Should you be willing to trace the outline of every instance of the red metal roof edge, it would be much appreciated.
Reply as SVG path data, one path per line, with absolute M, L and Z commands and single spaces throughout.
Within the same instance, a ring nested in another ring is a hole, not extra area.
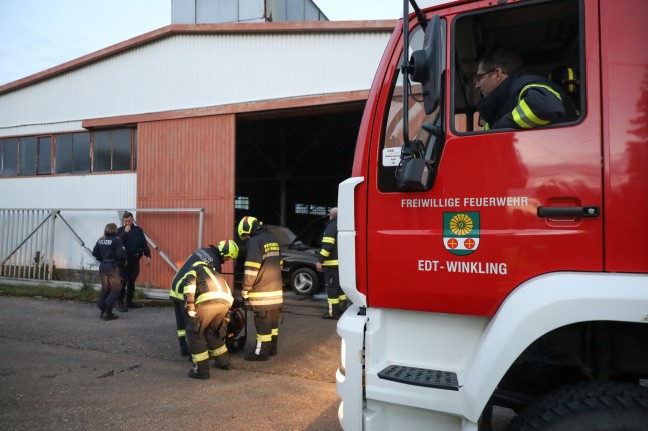
M 274 23 L 270 22 L 252 23 L 195 24 L 172 24 L 110 46 L 56 66 L 0 86 L 0 94 L 10 92 L 97 61 L 118 53 L 167 37 L 180 34 L 256 33 L 293 33 L 371 31 L 394 30 L 397 20 L 370 20 L 368 21 L 323 21 L 301 22 L 286 22 Z

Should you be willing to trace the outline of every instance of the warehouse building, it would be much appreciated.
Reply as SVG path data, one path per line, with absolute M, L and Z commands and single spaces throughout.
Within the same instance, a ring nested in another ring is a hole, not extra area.
M 234 236 L 235 221 L 249 213 L 269 224 L 287 225 L 297 232 L 336 203 L 338 183 L 349 176 L 360 119 L 378 63 L 396 22 L 392 21 L 329 22 L 310 0 L 241 0 L 227 2 L 232 8 L 209 9 L 202 0 L 173 0 L 173 24 L 0 87 L 0 277 L 57 278 L 67 270 L 92 270 L 94 262 L 88 253 L 108 222 L 119 222 L 120 210 L 135 210 L 137 219 L 156 247 L 151 268 L 144 268 L 138 281 L 151 287 L 166 288 L 174 273 L 173 264 L 181 263 L 194 248 Z

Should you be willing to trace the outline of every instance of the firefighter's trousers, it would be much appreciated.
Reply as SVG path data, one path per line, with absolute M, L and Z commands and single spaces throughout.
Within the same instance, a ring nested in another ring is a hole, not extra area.
M 201 361 L 214 357 L 227 354 L 228 352 L 224 342 L 224 331 L 227 329 L 224 320 L 230 307 L 225 304 L 210 301 L 206 303 L 200 304 L 196 307 L 196 315 L 192 317 L 187 316 L 186 337 L 191 354 L 192 360 L 195 364 Z
M 186 338 L 186 326 L 188 317 L 185 306 L 185 302 L 174 299 L 172 299 L 176 322 L 177 334 L 179 344 L 181 353 L 183 356 L 188 354 L 188 350 Z
M 271 355 L 273 356 L 277 354 L 278 337 L 279 331 L 278 329 L 281 312 L 280 308 L 275 310 L 254 311 L 254 319 L 256 331 L 257 332 L 254 353 L 256 355 L 265 357 Z

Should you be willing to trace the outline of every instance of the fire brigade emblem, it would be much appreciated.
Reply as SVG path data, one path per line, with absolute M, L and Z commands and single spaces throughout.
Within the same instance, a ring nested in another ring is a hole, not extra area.
M 443 235 L 443 240 L 445 248 L 451 253 L 456 255 L 463 256 L 470 254 L 477 250 L 480 240 L 480 216 L 479 212 L 444 212 Z

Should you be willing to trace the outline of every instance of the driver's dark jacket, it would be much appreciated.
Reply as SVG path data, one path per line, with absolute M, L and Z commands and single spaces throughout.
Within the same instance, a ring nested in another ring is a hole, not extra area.
M 513 74 L 506 79 L 477 105 L 482 119 L 487 123 L 483 126 L 484 130 L 509 128 L 518 129 L 527 129 L 547 125 L 552 123 L 573 121 L 578 117 L 578 113 L 573 103 L 567 94 L 559 87 L 549 80 L 535 75 L 518 73 Z
M 244 266 L 243 290 L 248 292 L 248 303 L 254 311 L 272 310 L 281 309 L 283 305 L 283 291 L 281 271 L 281 262 L 280 247 L 274 236 L 261 226 L 251 237 L 248 242 L 246 260 Z

